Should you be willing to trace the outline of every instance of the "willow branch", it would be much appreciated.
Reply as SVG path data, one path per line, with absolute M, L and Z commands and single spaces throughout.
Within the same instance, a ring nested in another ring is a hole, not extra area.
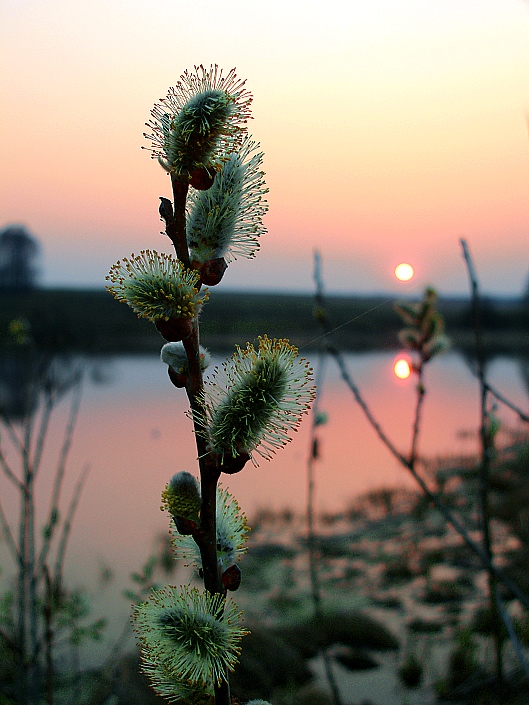
M 200 529 L 192 535 L 200 550 L 203 574 L 204 586 L 211 594 L 224 593 L 218 567 L 216 515 L 217 485 L 221 472 L 218 456 L 210 452 L 201 425 L 204 416 L 203 399 L 203 376 L 200 361 L 199 333 L 198 318 L 193 318 L 191 332 L 181 340 L 186 353 L 188 364 L 186 391 L 189 401 L 194 428 L 200 473 L 201 498 Z M 171 179 L 174 199 L 174 211 L 167 199 L 161 201 L 160 212 L 166 223 L 166 232 L 173 243 L 177 257 L 187 269 L 191 267 L 186 234 L 186 200 L 189 186 L 187 182 L 180 181 L 172 175 Z M 215 700 L 216 705 L 231 705 L 229 679 L 224 681 L 214 684 Z
M 178 258 L 187 269 L 191 267 L 186 234 L 186 203 L 189 186 L 188 181 L 181 181 L 171 174 L 171 179 L 174 201 L 174 210 L 173 217 L 166 224 L 166 231 L 173 243 Z
M 342 373 L 342 377 L 352 392 L 378 436 L 394 456 L 411 474 L 418 484 L 423 492 L 443 516 L 447 522 L 451 524 L 467 545 L 480 559 L 485 568 L 491 569 L 507 588 L 529 609 L 529 597 L 499 568 L 491 562 L 490 558 L 479 544 L 472 540 L 464 526 L 458 520 L 448 507 L 444 505 L 436 494 L 431 491 L 414 467 L 410 466 L 409 462 L 395 447 L 383 431 L 370 410 L 350 376 L 340 353 L 332 346 L 327 346 L 329 351 L 335 359 Z

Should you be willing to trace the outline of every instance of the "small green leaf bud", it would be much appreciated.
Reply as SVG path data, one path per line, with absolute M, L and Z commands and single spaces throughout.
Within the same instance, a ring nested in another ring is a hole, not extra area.
M 327 320 L 327 314 L 325 308 L 317 305 L 313 309 L 312 314 L 315 321 L 321 324 L 325 323 Z
M 443 332 L 444 328 L 444 322 L 442 316 L 438 313 L 432 310 L 424 319 L 422 322 L 421 329 L 424 335 L 428 339 L 435 337 L 433 336 L 439 335 Z
M 420 304 L 416 304 L 405 302 L 399 302 L 394 305 L 394 309 L 396 313 L 400 316 L 405 324 L 410 325 L 417 325 L 418 319 L 420 312 Z

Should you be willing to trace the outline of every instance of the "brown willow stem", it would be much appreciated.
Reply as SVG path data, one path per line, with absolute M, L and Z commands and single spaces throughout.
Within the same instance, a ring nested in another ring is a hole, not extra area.
M 220 476 L 218 457 L 209 451 L 201 422 L 204 416 L 202 397 L 204 389 L 200 358 L 198 317 L 193 319 L 191 332 L 182 341 L 187 356 L 188 368 L 186 389 L 192 416 L 199 462 L 201 495 L 200 529 L 192 535 L 200 550 L 204 584 L 205 589 L 212 594 L 219 593 L 224 594 L 218 565 L 217 550 L 216 505 L 217 482 Z M 186 201 L 189 186 L 187 182 L 180 181 L 171 174 L 174 202 L 174 212 L 166 199 L 162 199 L 160 212 L 166 223 L 166 232 L 172 241 L 178 258 L 187 269 L 191 267 L 186 235 Z M 214 686 L 216 705 L 230 705 L 231 700 L 229 683 L 227 675 L 226 680 Z
M 188 181 L 181 181 L 172 174 L 171 179 L 174 201 L 174 213 L 171 225 L 166 221 L 166 230 L 167 234 L 171 239 L 175 248 L 178 259 L 189 269 L 191 267 L 186 235 L 186 202 L 189 186 Z
M 200 550 L 201 554 L 205 588 L 212 594 L 222 592 L 217 562 L 216 535 L 216 494 L 217 484 L 220 474 L 216 461 L 216 457 L 209 452 L 200 422 L 204 414 L 201 398 L 203 391 L 202 371 L 200 365 L 198 334 L 198 324 L 195 320 L 192 333 L 183 340 L 188 360 L 188 381 L 186 389 L 191 409 L 199 461 L 201 492 L 202 497 L 200 530 L 194 536 Z

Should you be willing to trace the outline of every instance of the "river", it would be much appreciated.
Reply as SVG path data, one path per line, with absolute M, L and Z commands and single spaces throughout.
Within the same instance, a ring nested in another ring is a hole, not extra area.
M 155 355 L 112 357 L 89 361 L 80 414 L 75 431 L 64 489 L 64 499 L 71 495 L 76 477 L 86 462 L 92 468 L 76 515 L 67 558 L 67 578 L 71 584 L 85 583 L 96 589 L 99 567 L 109 565 L 116 577 L 111 593 L 96 603 L 104 610 L 113 610 L 114 622 L 125 619 L 129 607 L 119 594 L 130 573 L 141 566 L 151 549 L 156 534 L 167 529 L 168 519 L 160 510 L 160 492 L 172 474 L 181 470 L 196 472 L 196 455 L 190 421 L 186 416 L 186 394 L 170 385 L 165 367 Z M 316 468 L 316 503 L 318 511 L 337 512 L 345 508 L 358 495 L 383 486 L 415 486 L 413 481 L 378 439 L 342 381 L 334 361 L 327 360 L 320 405 L 328 414 L 328 423 L 320 428 L 321 456 Z M 476 450 L 479 419 L 479 387 L 462 357 L 453 351 L 429 364 L 425 377 L 426 389 L 419 452 L 429 457 L 470 453 Z M 308 453 L 309 420 L 307 416 L 290 444 L 270 461 L 261 460 L 257 468 L 250 464 L 238 475 L 227 476 L 223 484 L 234 494 L 249 517 L 261 508 L 304 510 L 307 496 L 306 464 Z M 347 353 L 346 364 L 380 423 L 400 451 L 408 452 L 415 399 L 414 380 L 398 380 L 393 373 L 394 352 Z M 521 362 L 513 357 L 497 357 L 488 366 L 489 381 L 523 408 L 527 409 L 527 390 Z M 49 495 L 53 470 L 68 409 L 64 402 L 58 407 L 45 450 L 45 465 L 39 480 L 41 509 Z M 18 504 L 2 476 L 2 502 L 12 517 Z M 517 428 L 515 414 L 502 408 L 499 414 L 506 427 Z M 0 563 L 7 567 L 8 559 L 4 545 L 0 554 Z

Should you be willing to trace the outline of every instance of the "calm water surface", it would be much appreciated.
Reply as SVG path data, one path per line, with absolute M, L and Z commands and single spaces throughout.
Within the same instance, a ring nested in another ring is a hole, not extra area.
M 92 467 L 76 518 L 68 556 L 69 582 L 96 584 L 98 566 L 108 564 L 116 574 L 116 585 L 122 587 L 131 571 L 138 569 L 150 552 L 154 536 L 167 528 L 167 517 L 159 510 L 161 490 L 172 474 L 181 470 L 196 472 L 196 456 L 184 392 L 169 385 L 166 368 L 155 356 L 113 357 L 93 364 L 93 375 L 85 384 L 82 405 L 70 459 L 64 497 L 71 493 L 76 475 L 87 461 Z M 335 363 L 327 361 L 320 405 L 328 413 L 328 423 L 321 428 L 321 458 L 317 466 L 317 505 L 320 510 L 339 511 L 360 494 L 380 486 L 415 485 L 380 442 L 341 380 Z M 428 369 L 420 450 L 426 456 L 473 452 L 477 447 L 475 431 L 479 422 L 478 386 L 461 357 L 453 352 L 433 362 Z M 250 518 L 257 509 L 265 507 L 303 509 L 306 502 L 306 470 L 309 424 L 307 417 L 293 441 L 270 462 L 261 460 L 258 468 L 248 465 L 239 475 L 227 476 L 224 485 L 230 489 Z M 394 353 L 347 354 L 348 367 L 382 426 L 401 452 L 408 451 L 415 399 L 413 381 L 398 381 L 392 372 Z M 524 408 L 528 408 L 527 393 L 521 366 L 514 358 L 496 358 L 488 369 L 490 381 Z M 52 469 L 67 409 L 60 408 L 46 450 L 48 467 L 42 473 L 40 495 L 44 503 L 51 484 L 47 470 Z M 105 597 L 106 608 L 111 604 L 117 618 L 129 610 L 116 587 L 113 598 Z M 506 425 L 517 426 L 513 413 L 502 410 L 500 414 Z M 15 505 L 2 477 L 2 495 L 7 505 Z M 3 551 L 0 555 L 4 566 L 8 562 Z

